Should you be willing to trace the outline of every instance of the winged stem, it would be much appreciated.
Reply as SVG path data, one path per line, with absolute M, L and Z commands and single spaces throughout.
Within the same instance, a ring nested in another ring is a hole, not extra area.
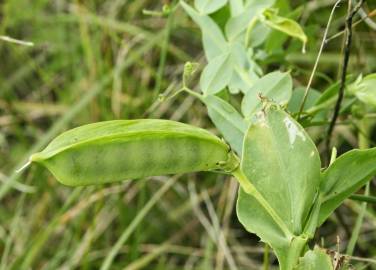
M 247 193 L 254 197 L 264 208 L 284 233 L 287 239 L 291 240 L 294 236 L 288 228 L 284 222 L 270 205 L 264 197 L 248 179 L 246 175 L 245 176 L 243 172 L 242 171 L 239 166 L 235 171 L 232 172 L 233 176 L 237 179 L 240 185 L 246 193 Z

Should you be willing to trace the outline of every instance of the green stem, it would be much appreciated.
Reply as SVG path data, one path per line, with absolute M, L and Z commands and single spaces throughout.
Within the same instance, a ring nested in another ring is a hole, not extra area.
M 348 255 L 352 255 L 354 251 L 360 232 L 361 228 L 364 218 L 367 206 L 367 202 L 363 202 L 361 206 L 361 209 L 356 221 L 352 234 L 347 247 L 346 252 Z M 369 148 L 369 142 L 368 137 L 370 130 L 367 119 L 363 118 L 360 122 L 358 135 L 359 147 L 361 149 L 365 149 Z M 368 196 L 369 194 L 369 187 L 370 189 L 369 182 L 368 182 L 365 189 L 364 196 Z
M 293 270 L 296 266 L 300 257 L 306 246 L 308 239 L 305 235 L 297 236 L 293 235 L 287 226 L 284 222 L 266 200 L 263 196 L 249 180 L 239 167 L 234 171 L 232 172 L 233 176 L 237 179 L 242 189 L 247 193 L 255 198 L 268 213 L 277 225 L 285 235 L 286 239 L 287 238 L 289 245 L 279 250 L 275 250 L 279 261 L 281 270 Z M 264 270 L 268 270 L 268 259 L 267 255 L 268 251 L 265 247 L 264 260 Z
M 159 62 L 157 73 L 155 88 L 154 89 L 156 97 L 160 92 L 161 87 L 163 79 L 163 75 L 165 70 L 166 61 L 167 57 L 168 47 L 170 39 L 171 31 L 173 24 L 173 12 L 171 12 L 168 16 L 165 29 L 163 42 L 162 43 Z
M 196 92 L 195 92 L 187 87 L 184 86 L 184 87 L 180 90 L 185 91 L 189 94 L 199 99 L 199 100 L 203 100 L 203 96 L 200 94 Z
M 247 193 L 255 198 L 264 208 L 283 232 L 289 241 L 294 237 L 294 236 L 288 228 L 284 222 L 270 205 L 263 196 L 256 188 L 248 179 L 244 174 L 240 168 L 239 166 L 235 171 L 232 172 L 233 176 L 237 179 L 240 185 L 246 193 Z
M 284 262 L 280 263 L 280 270 L 294 270 L 297 265 L 300 257 L 301 257 L 304 250 L 306 246 L 308 239 L 309 238 L 299 236 L 292 239 L 290 246 L 286 249 L 287 255 L 286 253 L 287 258 Z
M 363 202 L 361 205 L 361 209 L 356 221 L 353 231 L 346 250 L 347 255 L 352 255 L 354 251 L 358 238 L 360 234 L 361 227 L 363 222 L 367 206 L 367 202 Z M 367 183 L 364 194 L 366 197 L 369 193 L 369 183 Z
M 362 195 L 358 194 L 354 194 L 350 196 L 349 199 L 357 201 L 365 202 L 369 203 L 376 204 L 376 197 L 374 196 Z
M 249 46 L 250 37 L 251 33 L 254 28 L 256 24 L 259 19 L 256 15 L 250 22 L 247 28 L 246 34 L 245 37 L 245 45 L 247 49 Z
M 269 255 L 270 249 L 269 245 L 265 243 L 264 251 L 263 264 L 263 270 L 269 270 Z
M 112 269 L 111 265 L 122 247 L 146 216 L 154 206 L 154 205 L 158 203 L 163 195 L 169 190 L 172 185 L 176 182 L 177 178 L 173 177 L 163 184 L 163 185 L 153 196 L 138 213 L 137 215 L 123 232 L 107 254 L 101 265 L 100 270 L 107 270 Z

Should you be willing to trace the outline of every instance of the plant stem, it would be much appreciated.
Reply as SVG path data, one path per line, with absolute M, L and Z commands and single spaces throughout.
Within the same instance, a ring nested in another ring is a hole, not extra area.
M 165 66 L 167 57 L 168 47 L 170 39 L 172 26 L 173 26 L 173 21 L 174 11 L 171 11 L 167 18 L 166 26 L 162 43 L 159 62 L 157 73 L 156 82 L 154 90 L 155 92 L 155 96 L 157 96 L 160 92 L 163 79 L 163 75 L 165 70 Z M 174 1 L 174 5 L 175 3 L 177 1 Z
M 249 46 L 250 39 L 251 33 L 254 28 L 256 24 L 259 19 L 256 15 L 250 22 L 247 28 L 245 38 L 245 45 L 247 49 Z
M 360 234 L 361 227 L 363 222 L 367 206 L 367 202 L 363 202 L 361 205 L 361 209 L 356 221 L 353 231 L 346 250 L 347 255 L 352 255 L 354 251 L 358 238 Z M 369 183 L 367 183 L 364 194 L 366 197 L 369 193 Z
M 354 194 L 349 197 L 349 199 L 356 201 L 366 202 L 369 203 L 376 204 L 376 197 L 372 196 L 361 195 L 359 194 Z
M 270 249 L 269 245 L 265 243 L 264 250 L 263 265 L 263 270 L 269 270 L 269 253 Z
M 184 91 L 200 100 L 201 101 L 205 100 L 203 99 L 203 95 L 200 94 L 186 87 L 184 87 L 180 90 L 183 91 Z
M 280 270 L 292 270 L 296 266 L 301 255 L 305 247 L 309 237 L 301 236 L 296 236 L 292 234 L 292 233 L 284 222 L 266 200 L 263 196 L 256 188 L 247 177 L 239 167 L 234 171 L 232 172 L 233 176 L 237 179 L 242 189 L 247 193 L 255 198 L 272 218 L 276 224 L 281 230 L 285 235 L 288 240 L 289 245 L 285 247 L 282 252 L 284 255 L 280 258 L 279 256 L 278 258 L 280 265 Z M 264 260 L 264 270 L 268 268 L 268 258 L 266 254 L 269 251 L 265 247 Z
M 100 268 L 102 270 L 110 270 L 112 263 L 116 256 L 119 252 L 121 248 L 131 235 L 137 228 L 137 227 L 153 207 L 153 206 L 159 202 L 161 198 L 170 188 L 176 181 L 178 177 L 173 177 L 163 184 L 163 185 L 153 196 L 143 208 L 139 212 L 129 225 L 123 232 L 108 254 L 106 256 Z
M 307 85 L 305 91 L 299 110 L 297 117 L 298 122 L 303 111 L 308 95 L 309 90 L 313 80 L 320 58 L 321 55 L 325 44 L 326 44 L 326 39 L 334 13 L 335 10 L 339 4 L 341 0 L 338 0 L 333 7 L 329 17 L 322 41 L 314 66 Z
M 283 270 L 291 270 L 295 269 L 295 268 L 298 263 L 298 261 L 301 256 L 303 251 L 306 246 L 308 239 L 308 238 L 303 237 L 299 236 L 301 237 L 296 237 L 292 239 L 290 245 L 287 249 L 287 259 L 285 263 L 286 264 L 280 265 L 280 269 Z
M 361 205 L 361 209 L 356 221 L 352 234 L 347 247 L 346 252 L 348 255 L 352 255 L 354 251 L 360 232 L 361 228 L 364 218 L 367 206 L 367 202 L 364 201 Z M 369 127 L 367 119 L 363 118 L 360 122 L 358 135 L 359 147 L 361 149 L 365 149 L 369 148 L 369 144 L 368 135 L 370 131 L 370 127 Z M 369 187 L 370 189 L 369 182 L 366 185 L 365 189 L 364 196 L 368 196 L 369 194 Z
M 239 166 L 235 171 L 232 172 L 233 176 L 237 179 L 240 185 L 246 193 L 247 193 L 255 198 L 268 213 L 276 223 L 285 235 L 289 241 L 294 238 L 294 236 L 280 217 L 270 205 L 267 201 L 263 196 L 250 181 L 240 168 Z
M 350 56 L 352 40 L 352 21 L 354 16 L 362 5 L 364 0 L 360 0 L 357 6 L 352 9 L 350 1 L 349 4 L 348 14 L 346 18 L 345 29 L 345 44 L 343 58 L 343 63 L 341 71 L 341 75 L 340 86 L 337 101 L 335 105 L 334 111 L 326 136 L 326 152 L 329 161 L 330 151 L 330 146 L 331 136 L 333 132 L 337 119 L 339 115 L 342 102 L 344 96 L 344 92 L 346 85 L 346 76 L 348 64 Z

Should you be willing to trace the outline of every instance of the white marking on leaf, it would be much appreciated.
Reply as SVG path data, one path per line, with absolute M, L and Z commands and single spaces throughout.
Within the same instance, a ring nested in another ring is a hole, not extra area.
M 297 137 L 300 137 L 304 142 L 306 139 L 302 131 L 300 130 L 299 129 L 297 125 L 287 117 L 284 120 L 285 125 L 287 129 L 289 138 L 290 145 L 293 145 Z

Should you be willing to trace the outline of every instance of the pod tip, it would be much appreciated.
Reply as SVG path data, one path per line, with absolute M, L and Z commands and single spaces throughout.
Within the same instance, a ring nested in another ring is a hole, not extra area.
M 24 170 L 31 164 L 31 160 L 29 159 L 26 163 L 19 168 L 18 169 L 17 168 L 15 172 L 18 173 L 20 173 Z
M 36 154 L 32 154 L 29 158 L 27 162 L 19 168 L 15 170 L 16 173 L 20 173 L 26 169 L 28 167 L 29 167 L 32 162 L 38 162 L 42 159 L 41 158 L 39 153 L 34 153 Z

